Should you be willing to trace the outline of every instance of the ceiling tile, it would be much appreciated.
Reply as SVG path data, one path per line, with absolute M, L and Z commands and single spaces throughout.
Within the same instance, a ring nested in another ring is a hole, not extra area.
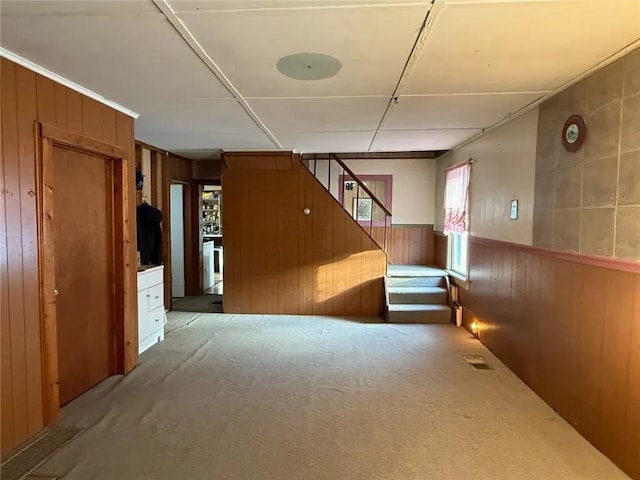
M 225 73 L 244 97 L 265 97 L 390 95 L 393 91 L 425 16 L 428 7 L 426 3 L 422 6 L 391 6 L 376 8 L 355 8 L 304 10 L 285 10 L 225 13 L 202 13 L 194 15 L 182 15 L 182 19 L 201 45 Z M 305 52 L 321 53 L 333 56 L 342 62 L 342 69 L 334 77 L 313 81 L 295 80 L 282 75 L 275 67 L 279 59 L 290 54 Z
M 140 116 L 136 121 L 136 133 L 209 133 L 213 132 L 217 134 L 228 133 L 261 133 L 261 130 L 235 99 L 206 99 L 170 98 L 159 100 L 116 98 L 117 103 L 130 105 Z
M 373 146 L 372 151 L 397 151 L 420 150 L 447 150 L 452 148 L 482 131 L 481 129 L 449 129 L 445 130 L 406 130 L 380 131 L 377 136 Z
M 494 124 L 533 101 L 543 96 L 545 92 L 538 93 L 510 94 L 458 95 L 430 96 L 401 96 L 397 104 L 393 104 L 393 108 L 383 126 L 385 130 L 420 129 L 473 128 L 485 128 Z
M 214 1 L 208 0 L 169 0 L 174 11 L 181 13 L 200 13 L 214 11 L 218 12 L 223 11 L 260 10 L 289 9 L 316 9 L 320 8 L 325 9 L 351 7 L 359 7 L 382 6 L 393 4 L 409 4 L 423 7 L 426 1 L 406 0 L 288 0 L 218 0 Z
M 42 16 L 79 15 L 111 15 L 134 14 L 138 15 L 143 14 L 158 14 L 158 9 L 151 1 L 145 0 L 92 0 L 88 1 L 66 0 L 61 1 L 57 0 L 2 0 L 2 17 L 19 16 Z
M 278 138 L 285 149 L 293 149 L 305 153 L 322 153 L 345 152 L 362 152 L 367 151 L 375 131 L 361 131 L 359 132 L 335 132 L 313 133 L 293 133 L 279 134 Z
M 213 132 L 209 133 L 189 134 L 157 133 L 136 133 L 136 138 L 144 142 L 162 149 L 173 151 L 230 149 L 259 149 L 270 150 L 275 149 L 273 142 L 264 133 L 231 133 L 219 134 Z
M 155 98 L 163 99 L 177 95 L 193 97 L 227 97 L 231 96 L 160 13 L 139 15 L 121 14 L 116 6 L 110 15 L 94 14 L 73 14 L 73 7 L 68 14 L 16 16 L 1 16 L 2 46 L 109 99 L 118 97 Z M 65 6 L 88 2 L 67 2 Z
M 388 97 L 353 97 L 349 98 L 262 99 L 248 99 L 249 104 L 269 129 L 276 133 L 281 132 L 308 132 L 341 131 L 376 130 L 389 102 Z
M 433 26 L 423 52 L 403 90 L 404 94 L 515 92 L 552 90 L 598 63 L 616 51 L 640 37 L 640 2 L 620 0 L 594 1 L 523 1 L 500 2 L 487 1 L 445 5 Z

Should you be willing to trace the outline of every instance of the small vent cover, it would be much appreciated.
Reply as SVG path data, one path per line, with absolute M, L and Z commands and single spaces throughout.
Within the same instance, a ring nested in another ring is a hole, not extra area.
M 465 355 L 463 357 L 467 363 L 468 363 L 475 369 L 488 370 L 493 369 L 486 362 L 483 356 L 475 355 Z
M 47 431 L 37 438 L 25 448 L 3 462 L 0 468 L 0 478 L 3 480 L 46 480 L 55 479 L 56 477 L 39 476 L 35 475 L 29 476 L 29 474 L 35 470 L 68 442 L 80 433 L 81 430 L 65 428 L 54 428 Z

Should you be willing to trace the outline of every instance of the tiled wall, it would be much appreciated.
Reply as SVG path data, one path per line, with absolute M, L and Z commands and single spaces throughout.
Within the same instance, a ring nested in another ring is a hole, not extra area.
M 625 258 L 640 261 L 640 50 L 636 50 L 541 105 L 539 115 L 536 166 L 533 245 L 593 255 Z M 582 114 L 587 126 L 587 139 L 581 149 L 574 153 L 565 150 L 561 142 L 562 127 L 567 118 L 574 114 Z

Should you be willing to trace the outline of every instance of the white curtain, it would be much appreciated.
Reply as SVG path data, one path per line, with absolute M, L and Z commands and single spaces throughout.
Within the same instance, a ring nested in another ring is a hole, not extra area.
M 467 231 L 469 184 L 471 165 L 468 163 L 451 169 L 446 172 L 445 193 L 445 210 L 444 233 L 462 233 Z

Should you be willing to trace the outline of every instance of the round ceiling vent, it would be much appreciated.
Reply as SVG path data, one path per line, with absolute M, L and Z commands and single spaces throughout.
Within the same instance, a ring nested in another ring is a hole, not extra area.
M 319 80 L 331 77 L 337 74 L 341 68 L 341 62 L 337 59 L 329 55 L 318 53 L 300 53 L 286 56 L 280 59 L 276 65 L 278 70 L 284 75 L 297 80 Z

